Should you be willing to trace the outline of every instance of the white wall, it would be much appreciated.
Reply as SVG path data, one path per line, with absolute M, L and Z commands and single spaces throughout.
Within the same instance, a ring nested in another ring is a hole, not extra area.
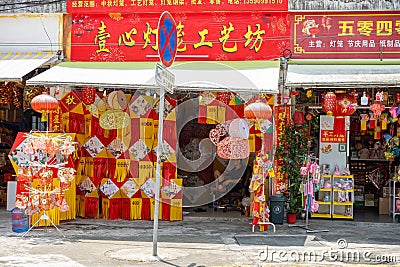
M 63 16 L 62 14 L 16 14 L 12 15 L 0 15 L 0 52 L 28 52 L 55 51 L 62 50 Z

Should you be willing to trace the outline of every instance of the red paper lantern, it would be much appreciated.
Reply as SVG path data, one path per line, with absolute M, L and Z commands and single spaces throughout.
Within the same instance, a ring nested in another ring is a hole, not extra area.
M 353 95 L 355 94 L 344 94 L 346 93 L 335 94 L 332 92 L 330 92 L 325 95 L 322 107 L 323 111 L 327 113 L 327 115 L 336 116 L 350 116 L 356 111 L 357 107 L 357 98 Z
M 323 111 L 327 113 L 327 115 L 332 116 L 334 111 L 335 111 L 336 107 L 336 97 L 335 93 L 331 92 L 327 92 L 329 93 L 325 94 L 324 99 L 322 106 Z
M 42 113 L 48 113 L 58 109 L 59 103 L 57 99 L 47 94 L 42 94 L 34 97 L 31 101 L 31 107 L 36 111 Z
M 256 102 L 249 104 L 244 110 L 244 116 L 249 119 L 254 120 L 266 120 L 272 117 L 272 111 L 271 107 L 267 104 L 262 102 Z

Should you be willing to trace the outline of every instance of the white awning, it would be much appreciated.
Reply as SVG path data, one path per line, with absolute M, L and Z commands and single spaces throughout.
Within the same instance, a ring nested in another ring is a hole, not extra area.
M 340 87 L 344 88 L 359 87 L 396 87 L 400 86 L 400 64 L 385 64 L 384 62 L 376 65 L 357 64 L 357 61 L 352 64 L 344 64 L 339 62 L 335 65 L 329 65 L 315 64 L 303 65 L 289 64 L 286 82 L 286 86 L 294 88 L 297 87 L 312 87 L 325 88 Z
M 37 68 L 42 67 L 53 63 L 54 59 L 59 57 L 53 52 L 30 52 L 26 53 L 22 52 L 17 52 L 1 53 L 0 51 L 0 81 L 22 81 L 24 76 Z
M 175 80 L 176 90 L 207 90 L 220 91 L 231 90 L 236 92 L 273 93 L 278 93 L 279 61 L 246 61 L 244 62 L 184 62 L 174 63 L 174 67 L 167 69 L 175 75 Z M 28 85 L 48 85 L 85 86 L 140 89 L 145 87 L 158 88 L 155 81 L 155 62 L 64 62 L 26 81 Z

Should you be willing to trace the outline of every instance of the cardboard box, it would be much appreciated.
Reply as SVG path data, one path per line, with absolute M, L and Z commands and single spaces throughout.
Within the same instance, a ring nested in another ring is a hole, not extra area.
M 365 194 L 365 201 L 364 205 L 367 206 L 371 206 L 373 207 L 375 205 L 374 200 L 374 194 Z
M 389 198 L 387 197 L 382 197 L 380 198 L 379 199 L 379 215 L 388 215 L 389 213 Z

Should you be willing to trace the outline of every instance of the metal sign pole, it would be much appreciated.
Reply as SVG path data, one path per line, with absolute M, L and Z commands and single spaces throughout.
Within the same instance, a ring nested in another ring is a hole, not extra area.
M 153 238 L 153 256 L 157 256 L 158 226 L 159 207 L 160 205 L 159 201 L 160 195 L 161 172 L 161 157 L 162 149 L 163 131 L 164 109 L 165 88 L 162 85 L 160 88 L 160 96 L 159 111 L 158 134 L 157 158 L 156 173 L 155 199 L 154 214 Z

